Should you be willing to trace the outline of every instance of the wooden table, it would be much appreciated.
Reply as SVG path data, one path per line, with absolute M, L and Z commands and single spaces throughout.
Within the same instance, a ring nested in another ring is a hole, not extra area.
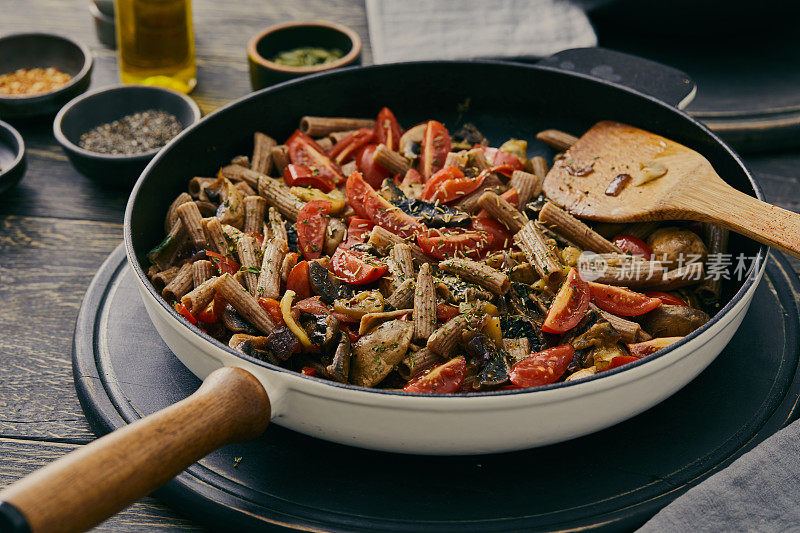
M 105 188 L 75 172 L 52 137 L 51 119 L 15 123 L 28 145 L 28 171 L 20 186 L 0 199 L 0 417 L 0 487 L 10 483 L 94 438 L 80 407 L 73 387 L 70 353 L 74 323 L 85 290 L 101 262 L 122 240 L 122 217 L 128 193 Z M 194 18 L 199 72 L 197 88 L 192 95 L 205 113 L 250 92 L 245 50 L 247 39 L 259 29 L 275 23 L 300 19 L 324 18 L 350 26 L 365 39 L 364 63 L 371 61 L 363 2 L 343 0 L 238 0 L 234 2 L 194 0 Z M 118 83 L 115 53 L 98 44 L 85 0 L 6 0 L 0 22 L 0 34 L 27 31 L 58 32 L 81 40 L 91 48 L 95 58 L 92 89 Z M 747 157 L 747 162 L 761 182 L 769 200 L 794 211 L 800 210 L 800 151 Z M 180 517 L 152 498 L 147 497 L 97 528 L 103 531 L 165 531 L 198 529 L 192 522 Z

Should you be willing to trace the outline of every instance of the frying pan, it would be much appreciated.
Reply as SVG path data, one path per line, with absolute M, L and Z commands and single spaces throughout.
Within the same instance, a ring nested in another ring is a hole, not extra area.
M 601 119 L 619 120 L 669 137 L 706 155 L 720 175 L 740 191 L 762 198 L 762 193 L 734 152 L 710 131 L 675 107 L 689 98 L 694 88 L 682 73 L 645 61 L 598 49 L 565 51 L 538 66 L 490 62 L 428 62 L 353 68 L 270 87 L 236 101 L 183 132 L 152 160 L 134 187 L 125 214 L 126 251 L 148 313 L 167 345 L 192 372 L 206 380 L 197 393 L 181 402 L 100 439 L 1 492 L 0 518 L 35 530 L 77 530 L 91 526 L 161 484 L 216 447 L 235 440 L 256 437 L 271 421 L 302 433 L 345 444 L 386 451 L 423 454 L 484 454 L 536 447 L 578 437 L 632 417 L 668 397 L 694 378 L 722 351 L 742 320 L 764 268 L 765 247 L 732 234 L 729 252 L 755 258 L 743 282 L 727 281 L 723 284 L 723 307 L 707 324 L 671 347 L 619 369 L 577 383 L 559 383 L 533 389 L 441 396 L 368 389 L 321 380 L 282 369 L 233 350 L 184 322 L 153 288 L 145 275 L 147 251 L 162 238 L 164 215 L 171 200 L 184 189 L 190 176 L 207 175 L 237 154 L 250 152 L 253 131 L 259 130 L 281 139 L 290 135 L 303 115 L 374 116 L 382 106 L 389 105 L 406 126 L 434 117 L 451 126 L 461 121 L 474 122 L 494 145 L 510 137 L 530 139 L 541 129 L 556 128 L 579 134 Z M 531 143 L 532 154 L 553 156 L 545 147 Z M 619 85 L 623 81 L 647 91 L 650 95 Z

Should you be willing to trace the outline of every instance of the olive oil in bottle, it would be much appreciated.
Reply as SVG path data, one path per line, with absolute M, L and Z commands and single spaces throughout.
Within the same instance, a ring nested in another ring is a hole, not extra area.
M 120 71 L 122 82 L 129 83 L 162 86 L 188 94 L 196 85 L 196 68 L 191 10 L 191 0 L 116 0 L 116 18 Z

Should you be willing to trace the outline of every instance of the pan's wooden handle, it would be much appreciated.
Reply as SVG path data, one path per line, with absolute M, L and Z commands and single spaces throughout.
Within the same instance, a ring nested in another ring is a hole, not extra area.
M 718 179 L 710 184 L 690 191 L 681 201 L 682 207 L 691 213 L 691 218 L 717 224 L 800 259 L 800 214 L 766 203 L 733 188 Z
M 196 392 L 184 400 L 111 433 L 67 455 L 0 492 L 0 500 L 6 509 L 19 512 L 32 532 L 68 532 L 83 531 L 102 521 L 165 483 L 190 465 L 217 448 L 226 444 L 255 438 L 265 430 L 270 418 L 269 398 L 259 381 L 245 370 L 227 367 L 212 372 Z

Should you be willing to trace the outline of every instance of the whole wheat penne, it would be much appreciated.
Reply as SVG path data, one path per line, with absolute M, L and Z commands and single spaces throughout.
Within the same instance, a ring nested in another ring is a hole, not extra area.
M 436 295 L 434 290 L 433 281 L 430 264 L 427 263 L 422 265 L 418 274 L 416 284 L 416 289 L 414 293 L 414 306 L 413 310 L 414 326 L 414 338 L 418 340 L 424 340 L 429 338 L 436 328 Z
M 250 234 L 242 234 L 237 243 L 237 251 L 240 264 L 244 275 L 246 286 L 251 295 L 255 295 L 260 273 L 260 261 L 255 240 Z
M 207 247 L 206 236 L 202 224 L 202 216 L 195 202 L 188 202 L 179 206 L 175 211 L 186 229 L 193 244 L 198 249 L 203 249 Z
M 458 152 L 449 152 L 446 157 L 443 168 L 451 167 L 455 167 L 460 169 L 463 171 L 466 167 L 468 159 L 467 153 L 466 149 Z
M 285 255 L 288 251 L 288 246 L 286 241 L 278 237 L 270 239 L 266 245 L 258 279 L 255 295 L 258 297 L 278 299 L 280 295 L 281 269 Z
M 507 186 L 503 184 L 500 180 L 494 173 L 490 173 L 484 180 L 482 185 L 479 188 L 463 197 L 455 202 L 455 207 L 469 213 L 477 213 L 480 209 L 478 205 L 479 201 L 484 193 L 491 192 L 499 195 L 508 190 Z
M 315 140 L 319 146 L 323 149 L 323 151 L 327 152 L 333 147 L 333 143 L 331 139 L 326 136 L 316 139 Z
M 178 219 L 177 208 L 184 204 L 192 201 L 194 199 L 189 194 L 184 192 L 179 195 L 172 203 L 168 209 L 165 219 L 165 232 L 169 233 Z
M 267 313 L 250 293 L 245 290 L 230 274 L 224 274 L 216 280 L 214 286 L 215 290 L 243 317 L 247 320 L 260 331 L 267 334 L 271 333 L 276 326 Z
M 286 145 L 279 145 L 271 148 L 271 154 L 274 172 L 279 176 L 283 176 L 286 168 L 290 162 L 288 152 Z
M 386 300 L 386 302 L 396 309 L 412 309 L 414 304 L 414 300 L 416 285 L 415 279 L 406 279 L 396 288 Z
M 243 203 L 245 210 L 245 217 L 243 229 L 244 232 L 260 232 L 263 228 L 264 219 L 267 207 L 266 200 L 260 196 L 251 196 L 253 195 L 244 197 Z
M 581 247 L 578 244 L 567 238 L 563 235 L 554 231 L 536 220 L 534 221 L 537 228 L 546 238 L 554 240 L 557 243 L 561 245 L 571 247 L 582 251 Z
M 241 181 L 240 182 L 236 182 L 234 186 L 241 192 L 243 196 L 250 196 L 258 194 L 247 182 Z
M 554 129 L 547 129 L 536 134 L 536 139 L 559 151 L 565 151 L 567 150 L 578 141 L 578 138 L 572 135 L 562 131 Z
M 230 225 L 226 224 L 222 224 L 222 230 L 225 235 L 226 240 L 234 245 L 234 247 L 238 245 L 239 240 L 243 234 L 240 230 Z
M 380 281 L 380 287 L 386 296 L 389 296 L 394 293 L 403 281 L 402 272 L 399 265 L 397 263 L 391 256 L 387 256 L 383 261 L 387 268 L 388 272 Z
M 399 153 L 393 151 L 381 143 L 372 155 L 373 162 L 385 169 L 393 175 L 398 174 L 405 175 L 407 171 L 411 168 L 407 159 Z
M 192 315 L 201 311 L 213 300 L 215 293 L 215 284 L 218 277 L 214 276 L 209 278 L 182 297 L 181 302 Z
M 515 235 L 514 240 L 526 255 L 529 261 L 534 265 L 539 276 L 544 279 L 549 284 L 553 284 L 561 279 L 563 267 L 557 255 L 548 244 L 547 240 L 537 227 L 534 221 L 530 221 Z
M 231 159 L 230 163 L 236 165 L 243 166 L 248 168 L 251 166 L 249 157 L 245 155 L 237 155 Z
M 299 257 L 297 253 L 288 253 L 284 258 L 281 265 L 281 279 L 285 284 L 292 269 L 297 265 Z
M 647 286 L 654 283 L 662 283 L 666 269 L 661 262 L 647 260 L 637 256 L 632 256 L 628 254 L 603 253 L 594 255 L 582 256 L 578 264 L 582 277 L 601 283 L 618 286 L 623 286 L 635 288 Z
M 467 151 L 466 155 L 467 159 L 466 167 L 473 167 L 479 170 L 485 170 L 491 168 L 491 163 L 486 159 L 485 151 L 481 148 L 474 148 Z
M 524 337 L 518 338 L 504 338 L 502 342 L 504 350 L 505 350 L 509 357 L 509 361 L 512 365 L 530 356 L 531 354 L 530 342 L 528 338 Z
M 609 322 L 614 329 L 619 333 L 623 342 L 628 343 L 632 343 L 643 337 L 650 337 L 647 333 L 642 330 L 639 324 L 609 312 L 602 310 L 592 303 L 589 307 L 596 312 L 604 319 Z
M 268 214 L 268 224 L 270 237 L 274 238 L 278 238 L 288 242 L 287 232 L 285 222 L 279 211 L 275 207 L 270 207 Z
M 509 182 L 509 186 L 517 190 L 519 198 L 519 205 L 523 206 L 528 203 L 531 199 L 536 197 L 541 191 L 543 179 L 536 175 L 519 170 L 515 170 Z
M 277 142 L 269 136 L 260 132 L 255 132 L 254 137 L 254 147 L 250 166 L 251 170 L 264 175 L 269 175 L 272 170 L 272 148 L 277 146 Z
M 524 252 L 503 250 L 488 256 L 483 260 L 487 265 L 493 268 L 500 269 L 512 268 L 517 265 L 528 262 L 528 259 Z
M 169 302 L 178 301 L 187 293 L 193 289 L 193 275 L 192 266 L 189 262 L 180 267 L 180 269 L 175 277 L 166 285 L 162 291 L 162 296 Z
M 177 256 L 188 245 L 188 234 L 183 224 L 179 219 L 173 226 L 170 232 L 160 244 L 148 253 L 148 258 L 150 262 L 156 265 L 163 270 L 172 266 Z
M 375 124 L 375 120 L 371 119 L 367 119 L 343 117 L 331 117 L 303 116 L 300 121 L 300 130 L 304 133 L 312 137 L 320 137 L 328 135 L 333 132 L 342 131 L 353 130 L 361 128 L 373 128 Z
M 411 247 L 408 243 L 402 242 L 404 243 L 399 243 L 392 247 L 390 251 L 390 257 L 393 258 L 398 267 L 400 278 L 406 280 L 415 278 L 415 272 Z
M 461 337 L 462 332 L 471 329 L 475 329 L 480 324 L 481 320 L 474 315 L 459 314 L 434 331 L 432 335 L 428 338 L 427 347 L 444 358 L 450 357 L 454 352 Z
M 708 251 L 708 261 L 711 262 L 714 257 L 718 257 L 726 252 L 729 235 L 729 230 L 712 224 L 706 223 L 704 226 L 705 240 Z M 719 297 L 722 279 L 721 276 L 713 276 L 705 278 L 696 290 L 708 299 L 715 299 Z
M 640 222 L 628 224 L 621 232 L 625 234 L 633 236 L 645 241 L 649 235 L 655 231 L 658 227 L 660 223 L 653 221 L 649 222 Z
M 426 347 L 423 347 L 415 352 L 409 351 L 405 358 L 398 364 L 397 371 L 402 379 L 409 381 L 421 375 L 438 364 L 444 362 L 444 359 L 438 354 Z
M 358 171 L 357 163 L 355 161 L 351 161 L 341 166 L 343 175 L 347 177 L 348 177 L 354 172 Z
M 511 233 L 517 233 L 528 221 L 526 217 L 512 205 L 504 199 L 492 192 L 484 192 L 478 201 L 478 207 L 486 210 L 490 216 L 508 228 Z
M 534 197 L 538 196 L 541 192 L 541 186 L 549 170 L 548 165 L 546 159 L 540 156 L 535 156 L 530 159 L 531 168 L 533 173 L 540 178 L 540 183 L 539 190 L 536 192 Z
M 158 272 L 151 276 L 151 281 L 156 289 L 160 292 L 162 291 L 164 287 L 176 277 L 181 267 L 173 266 Z
M 300 209 L 305 204 L 290 192 L 289 188 L 274 179 L 262 176 L 259 180 L 258 185 L 258 192 L 260 196 L 264 197 L 268 205 L 277 209 L 279 213 L 292 222 L 296 222 Z
M 381 254 L 387 254 L 394 245 L 406 242 L 400 237 L 379 226 L 375 226 L 371 231 L 368 242 L 378 250 Z M 413 243 L 409 243 L 414 261 L 418 266 L 425 263 L 433 262 L 433 259 L 426 254 L 420 247 Z
M 343 131 L 339 131 L 331 132 L 328 136 L 334 144 L 335 144 L 346 138 L 358 130 L 345 130 Z
M 645 289 L 655 289 L 663 291 L 669 291 L 699 283 L 703 279 L 704 271 L 704 264 L 696 262 L 666 272 L 661 279 L 654 279 L 648 280 L 638 287 Z
M 211 217 L 203 220 L 203 226 L 206 233 L 207 241 L 212 250 L 224 255 L 228 254 L 228 244 L 219 218 L 215 217 Z
M 194 177 L 189 182 L 189 193 L 193 199 L 207 201 L 210 199 L 206 194 L 204 189 L 217 181 L 217 178 L 203 177 Z
M 252 189 L 257 189 L 259 177 L 263 176 L 263 175 L 246 167 L 238 165 L 228 165 L 220 168 L 220 175 L 234 183 L 241 181 L 243 181 L 249 185 Z
M 603 237 L 588 226 L 551 202 L 547 202 L 540 212 L 538 218 L 539 222 L 574 242 L 582 249 L 600 253 L 610 252 L 615 253 L 623 252 L 618 246 Z
M 479 262 L 468 259 L 456 258 L 443 260 L 439 265 L 439 269 L 443 271 L 457 275 L 463 279 L 484 287 L 493 294 L 503 295 L 510 289 L 510 281 L 508 275 L 493 268 L 484 263 Z
M 199 260 L 192 263 L 193 287 L 196 288 L 202 284 L 207 280 L 214 276 L 216 270 L 213 263 L 208 260 Z
M 218 206 L 210 201 L 196 200 L 194 202 L 197 206 L 203 218 L 208 217 L 215 216 Z

